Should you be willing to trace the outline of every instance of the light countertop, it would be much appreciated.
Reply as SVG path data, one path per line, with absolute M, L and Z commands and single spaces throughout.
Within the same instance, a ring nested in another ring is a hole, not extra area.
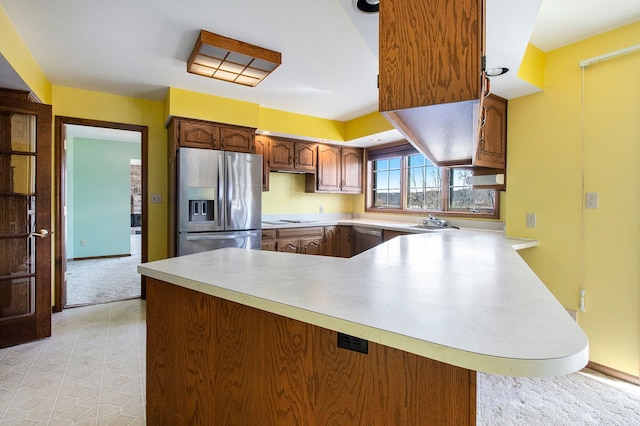
M 349 259 L 254 250 L 224 249 L 147 263 L 138 267 L 140 274 L 325 328 L 350 334 L 378 343 L 472 370 L 514 376 L 543 377 L 570 373 L 581 369 L 588 361 L 588 340 L 582 331 L 515 250 L 535 246 L 536 242 L 504 238 L 501 232 L 462 229 L 423 233 L 398 237 Z M 297 226 L 322 226 L 305 223 Z

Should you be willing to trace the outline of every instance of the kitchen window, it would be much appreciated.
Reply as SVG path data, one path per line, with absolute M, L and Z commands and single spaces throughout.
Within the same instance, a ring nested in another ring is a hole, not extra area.
M 499 210 L 499 192 L 494 189 L 484 189 L 474 188 L 466 183 L 466 178 L 474 174 L 470 168 L 451 168 L 437 167 L 410 145 L 402 145 L 368 150 L 368 180 L 367 211 L 382 211 L 408 213 L 428 213 L 474 217 L 497 218 Z

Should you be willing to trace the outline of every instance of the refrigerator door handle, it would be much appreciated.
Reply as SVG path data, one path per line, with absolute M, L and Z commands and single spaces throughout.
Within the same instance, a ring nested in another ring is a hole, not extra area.
M 218 191 L 216 203 L 217 203 L 217 216 L 216 221 L 218 227 L 222 226 L 221 218 L 223 211 L 223 204 L 224 200 L 222 198 L 224 197 L 223 176 L 224 178 L 223 171 L 224 159 L 221 154 L 218 158 Z
M 225 186 L 226 186 L 225 190 L 226 200 L 225 199 L 226 206 L 226 210 L 225 214 L 226 220 L 226 225 L 227 227 L 231 226 L 231 210 L 232 196 L 235 194 L 232 194 L 231 177 L 231 166 L 232 160 L 230 154 L 228 154 L 225 163 Z
M 186 237 L 186 241 L 209 240 L 225 240 L 237 238 L 256 237 L 260 234 L 256 231 L 254 232 L 245 232 L 236 234 L 214 235 L 190 235 Z

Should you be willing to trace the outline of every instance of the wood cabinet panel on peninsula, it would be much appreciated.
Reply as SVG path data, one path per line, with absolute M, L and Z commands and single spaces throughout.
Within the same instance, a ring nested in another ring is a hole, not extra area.
M 476 372 L 426 358 L 369 341 L 367 354 L 337 348 L 337 332 L 150 278 L 147 293 L 147 420 L 149 425 L 242 425 L 249 424 L 272 425 L 476 425 Z

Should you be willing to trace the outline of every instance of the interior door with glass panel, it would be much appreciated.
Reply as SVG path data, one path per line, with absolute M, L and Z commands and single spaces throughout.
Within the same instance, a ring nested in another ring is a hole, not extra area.
M 49 233 L 51 222 L 51 106 L 20 100 L 16 94 L 5 96 L 0 90 L 0 347 L 12 345 L 51 336 L 51 240 Z

